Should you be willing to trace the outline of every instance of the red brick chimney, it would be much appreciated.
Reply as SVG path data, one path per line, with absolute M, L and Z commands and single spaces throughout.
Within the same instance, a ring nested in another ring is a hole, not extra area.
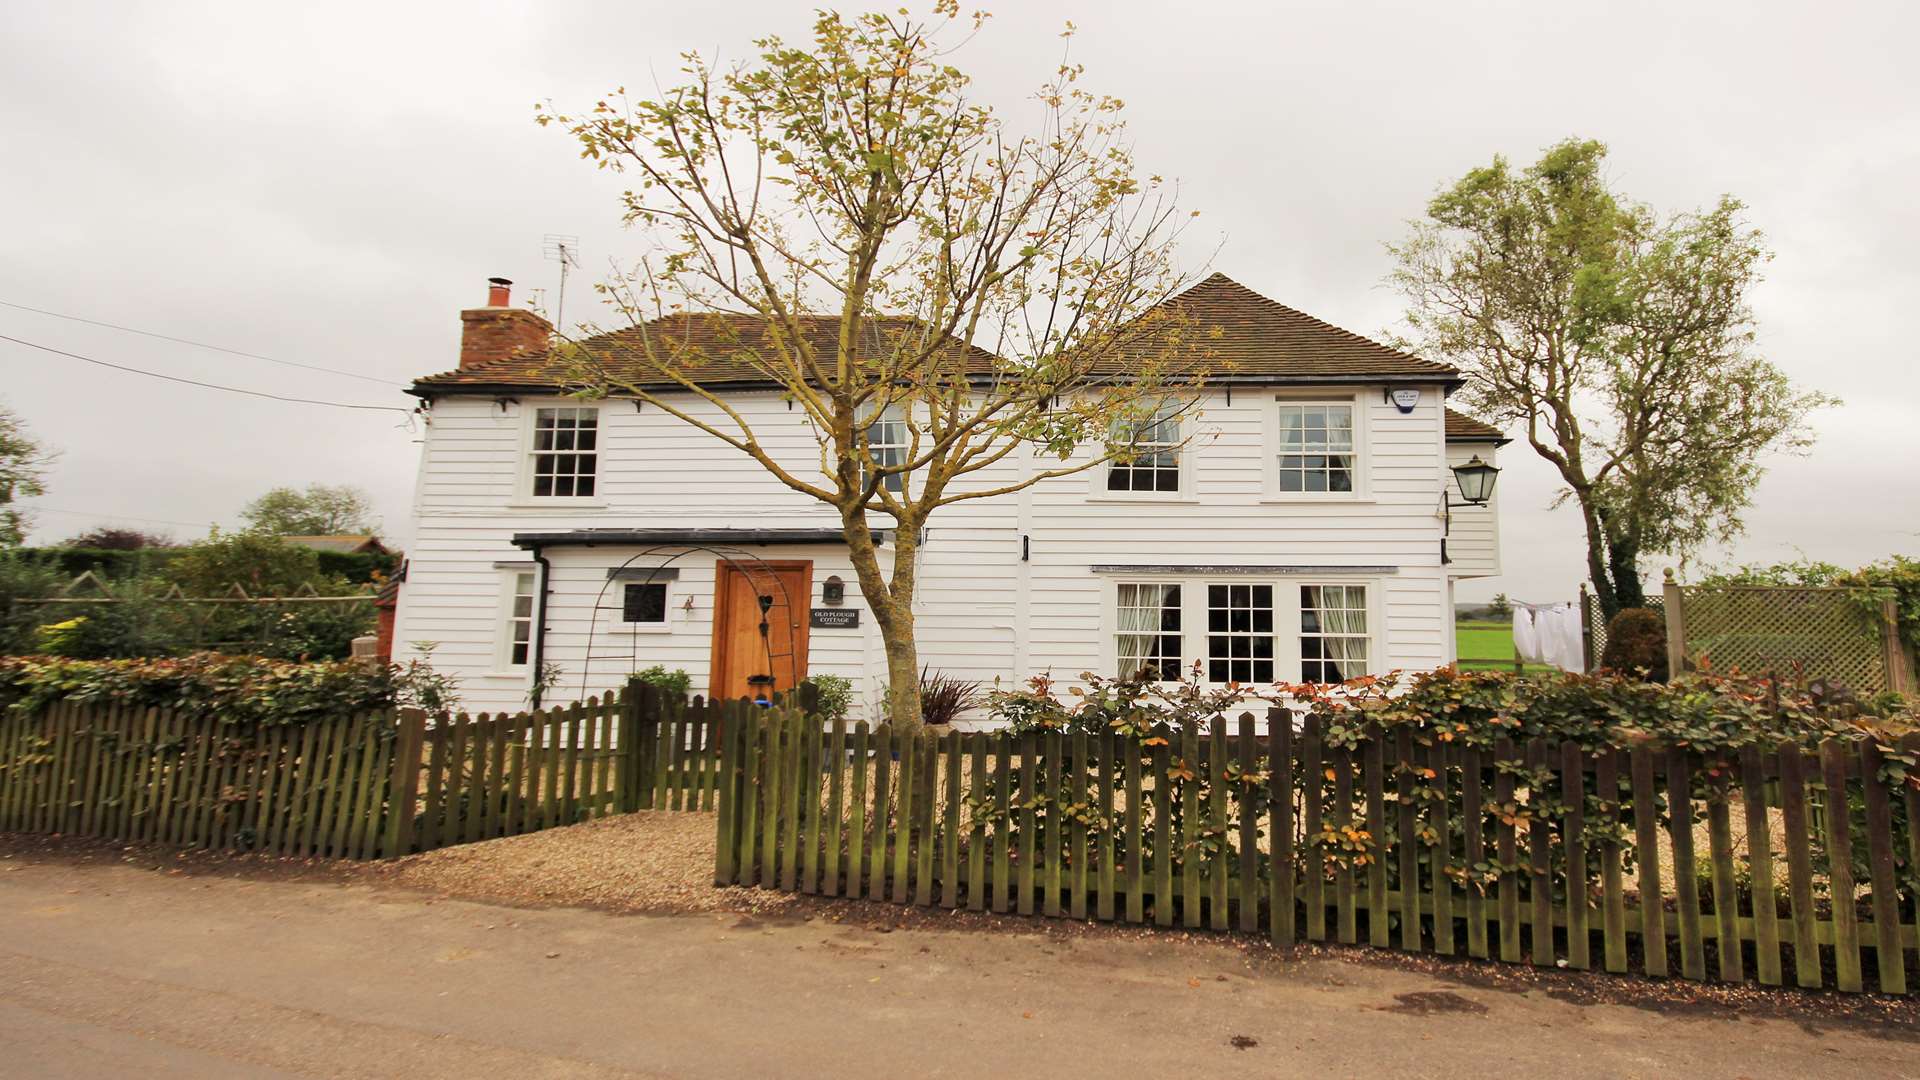
M 544 351 L 549 347 L 552 327 L 545 319 L 530 310 L 509 307 L 511 280 L 496 277 L 490 278 L 487 307 L 463 310 L 461 316 L 463 327 L 459 367 L 464 370 L 486 362 L 521 354 Z

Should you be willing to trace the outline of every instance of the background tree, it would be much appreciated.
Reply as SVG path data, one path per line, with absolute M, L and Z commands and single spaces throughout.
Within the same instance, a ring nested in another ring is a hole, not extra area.
M 173 548 L 179 546 L 171 536 L 128 528 L 109 526 L 103 526 L 87 530 L 68 539 L 61 546 L 72 548 L 131 551 L 136 550 Z
M 889 719 L 909 729 L 922 721 L 913 607 L 921 530 L 938 508 L 1004 494 L 1128 455 L 1133 435 L 1163 402 L 1190 387 L 1197 365 L 1174 317 L 1136 318 L 1183 286 L 1171 257 L 1181 218 L 1158 178 L 1137 176 L 1119 116 L 1120 102 L 1079 89 L 1080 68 L 1064 64 L 1039 91 L 1040 125 L 1032 137 L 1011 133 L 991 108 L 975 102 L 942 34 L 958 20 L 957 3 L 942 0 L 929 24 L 890 14 L 818 14 L 806 45 L 761 38 L 753 59 L 721 72 L 689 53 L 681 84 L 646 102 L 616 91 L 578 118 L 541 108 L 539 123 L 560 125 L 579 140 L 583 156 L 635 178 L 623 201 L 627 223 L 648 230 L 655 254 L 602 289 L 641 332 L 621 337 L 643 355 L 616 363 L 581 344 L 562 349 L 561 381 L 599 393 L 622 392 L 702 430 L 836 513 L 889 661 Z M 718 382 L 740 380 L 742 369 L 781 388 L 817 441 L 818 454 L 798 461 L 776 458 Z M 889 562 L 872 539 L 873 517 L 894 530 Z
M 1513 605 L 1508 595 L 1503 592 L 1496 594 L 1489 603 L 1487 609 L 1489 615 L 1502 619 L 1510 618 L 1513 614 Z
M 18 499 L 44 494 L 44 473 L 51 456 L 27 431 L 12 411 L 0 406 L 0 548 L 16 547 L 23 543 L 31 522 L 30 516 L 16 504 Z
M 241 513 L 250 529 L 274 535 L 311 535 L 370 534 L 377 531 L 378 523 L 372 518 L 372 498 L 363 490 L 352 486 L 314 483 L 302 491 L 287 487 L 274 488 L 250 503 Z
M 1611 191 L 1602 172 L 1607 150 L 1599 142 L 1570 140 L 1549 148 L 1536 164 L 1517 172 L 1500 156 L 1437 194 L 1407 240 L 1389 247 L 1399 263 L 1389 280 L 1406 295 L 1414 346 L 1469 373 L 1466 397 L 1484 416 L 1520 426 L 1529 445 L 1553 466 L 1584 519 L 1589 575 L 1606 616 L 1643 604 L 1640 560 L 1656 552 L 1685 556 L 1704 543 L 1736 536 L 1767 454 L 1810 446 L 1805 414 L 1832 399 L 1795 389 L 1780 370 L 1753 351 L 1754 323 L 1747 296 L 1769 254 L 1731 196 L 1707 210 L 1662 216 Z

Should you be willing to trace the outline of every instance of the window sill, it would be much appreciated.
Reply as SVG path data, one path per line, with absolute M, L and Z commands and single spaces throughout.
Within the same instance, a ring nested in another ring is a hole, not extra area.
M 505 505 L 509 510 L 603 510 L 608 508 L 609 503 L 598 498 L 561 498 L 545 499 L 524 498 L 510 501 Z
M 493 680 L 509 680 L 524 681 L 530 677 L 530 670 L 519 670 L 517 671 L 499 671 L 479 673 L 467 677 L 478 679 Z
M 611 635 L 636 636 L 667 634 L 671 633 L 674 628 L 670 622 L 656 625 L 621 625 L 608 628 L 605 632 Z
M 1140 504 L 1197 505 L 1201 502 L 1197 497 L 1175 493 L 1140 493 L 1132 494 L 1113 492 L 1088 496 L 1087 503 L 1124 504 L 1136 505 Z
M 1346 495 L 1301 494 L 1303 495 L 1271 495 L 1261 498 L 1258 502 L 1263 505 L 1374 505 L 1378 501 L 1370 496 Z

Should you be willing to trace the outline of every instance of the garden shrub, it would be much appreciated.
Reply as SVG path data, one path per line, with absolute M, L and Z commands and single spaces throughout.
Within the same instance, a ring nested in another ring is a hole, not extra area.
M 164 574 L 169 566 L 199 545 L 185 547 L 145 548 L 131 550 L 82 547 L 19 548 L 19 553 L 56 569 L 65 583 L 89 571 L 110 583 Z M 342 580 L 352 586 L 365 586 L 391 574 L 401 558 L 393 553 L 358 553 L 314 551 L 316 572 L 321 578 Z
M 1600 660 L 1600 668 L 1625 675 L 1635 675 L 1645 672 L 1644 677 L 1653 682 L 1666 682 L 1669 677 L 1665 620 L 1661 613 L 1645 608 L 1632 608 L 1620 611 L 1608 624 L 1605 647 Z
M 634 674 L 634 678 L 659 690 L 668 697 L 683 700 L 691 693 L 691 677 L 685 670 L 679 669 L 668 670 L 664 665 L 657 664 Z
M 853 698 L 853 686 L 851 680 L 843 676 L 831 674 L 814 674 L 807 677 L 803 683 L 812 687 L 815 694 L 815 712 L 828 723 L 847 717 Z
M 451 682 L 420 660 L 404 667 L 356 662 L 298 663 L 206 653 L 176 659 L 91 661 L 41 656 L 0 657 L 0 705 L 33 712 L 56 700 L 138 707 L 160 707 L 216 715 L 222 722 L 244 726 L 303 723 L 308 720 L 390 707 L 420 707 L 435 711 L 454 707 Z

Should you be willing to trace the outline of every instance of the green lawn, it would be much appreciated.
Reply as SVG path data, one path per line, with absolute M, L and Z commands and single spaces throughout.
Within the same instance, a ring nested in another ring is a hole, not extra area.
M 1459 665 L 1463 670 L 1512 669 L 1514 656 L 1511 624 L 1504 622 L 1468 621 L 1456 621 L 1456 630 Z M 1524 670 L 1530 673 L 1552 671 L 1551 666 L 1527 664 Z

